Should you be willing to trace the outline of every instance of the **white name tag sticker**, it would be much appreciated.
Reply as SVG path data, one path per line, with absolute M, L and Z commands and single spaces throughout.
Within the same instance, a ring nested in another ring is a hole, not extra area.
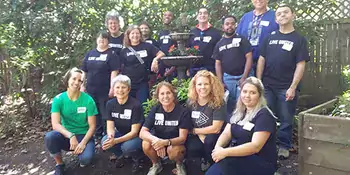
M 164 114 L 160 113 L 156 113 L 155 116 L 155 120 L 164 120 Z
M 104 61 L 106 61 L 107 57 L 107 54 L 101 54 L 99 58 L 99 60 Z
M 86 111 L 86 107 L 78 107 L 77 109 L 77 113 L 85 113 Z
M 152 40 L 146 40 L 145 42 L 152 44 L 153 44 Z
M 132 114 L 132 110 L 130 109 L 125 109 L 124 111 L 124 115 L 129 116 L 133 115 Z
M 203 38 L 203 42 L 209 43 L 211 41 L 212 37 L 210 36 L 206 36 Z
M 269 26 L 269 23 L 271 22 L 267 21 L 261 21 L 261 23 L 259 23 L 263 26 L 267 26 L 265 27 Z
M 241 38 L 233 38 L 232 41 L 232 43 L 237 43 L 241 42 Z
M 253 46 L 257 46 L 258 44 L 258 39 L 253 39 L 255 40 L 250 40 L 250 44 Z
M 137 52 L 140 56 L 140 57 L 144 58 L 142 57 L 147 57 L 148 55 L 146 50 L 142 50 Z
M 289 44 L 285 43 L 284 45 L 283 43 L 282 49 L 289 51 L 291 51 L 293 47 L 293 44 Z
M 200 112 L 198 111 L 192 111 L 191 117 L 195 119 L 199 118 L 200 116 Z
M 169 39 L 166 38 L 165 40 L 164 38 L 162 43 L 164 44 L 168 44 L 169 43 Z
M 194 41 L 199 41 L 200 39 L 200 37 L 196 37 L 195 36 Z
M 247 122 L 246 122 L 243 127 L 243 129 L 248 130 L 246 131 L 251 131 L 252 129 L 255 125 L 253 123 Z

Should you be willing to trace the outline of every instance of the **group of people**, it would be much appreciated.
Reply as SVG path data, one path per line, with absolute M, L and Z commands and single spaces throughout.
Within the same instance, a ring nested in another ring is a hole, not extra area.
M 239 23 L 234 15 L 222 17 L 222 27 L 223 35 L 209 23 L 209 13 L 207 8 L 200 8 L 197 15 L 198 25 L 190 32 L 194 33 L 189 40 L 189 47 L 197 46 L 203 59 L 189 69 L 190 83 L 188 93 L 188 100 L 184 106 L 177 101 L 176 88 L 166 81 L 157 84 L 153 97 L 158 103 L 150 112 L 148 116 L 143 116 L 143 104 L 150 96 L 149 88 L 155 84 L 156 77 L 168 77 L 174 75 L 175 68 L 162 65 L 161 58 L 168 54 L 168 50 L 175 42 L 171 40 L 169 27 L 174 15 L 169 11 L 165 12 L 163 18 L 164 30 L 160 31 L 157 41 L 150 37 L 150 25 L 144 21 L 138 26 L 130 26 L 123 34 L 120 30 L 119 17 L 115 11 L 108 12 L 105 21 L 108 32 L 100 32 L 97 37 L 97 47 L 86 54 L 81 69 L 74 68 L 68 71 L 64 77 L 63 82 L 68 90 L 61 93 L 53 99 L 51 114 L 53 130 L 45 135 L 45 145 L 56 162 L 55 174 L 61 175 L 65 171 L 60 150 L 70 151 L 79 156 L 80 166 L 83 167 L 90 163 L 95 151 L 95 139 L 100 140 L 102 149 L 111 152 L 116 158 L 116 167 L 122 167 L 124 158 L 131 157 L 133 161 L 132 172 L 140 171 L 142 157 L 147 156 L 153 163 L 147 175 L 156 175 L 162 171 L 161 160 L 167 157 L 177 163 L 173 173 L 180 175 L 186 174 L 184 163 L 187 158 L 201 158 L 201 168 L 207 175 L 234 174 L 256 175 L 254 174 L 271 175 L 276 171 L 277 157 L 289 158 L 289 150 L 292 146 L 292 136 L 293 120 L 300 87 L 299 83 L 302 78 L 306 63 L 309 59 L 306 39 L 296 32 L 293 25 L 295 15 L 292 7 L 288 5 L 281 5 L 274 11 L 267 7 L 268 0 L 252 0 L 255 9 L 245 14 Z M 225 101 L 225 88 L 230 93 Z M 277 118 L 281 124 L 277 130 L 276 126 Z

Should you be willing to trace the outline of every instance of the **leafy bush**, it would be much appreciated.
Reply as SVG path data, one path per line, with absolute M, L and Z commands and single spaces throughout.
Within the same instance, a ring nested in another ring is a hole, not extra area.
M 346 84 L 346 89 L 343 94 L 342 96 L 338 97 L 339 100 L 331 114 L 332 116 L 349 117 L 350 117 L 350 67 L 349 65 L 345 67 L 342 72 L 342 75 Z

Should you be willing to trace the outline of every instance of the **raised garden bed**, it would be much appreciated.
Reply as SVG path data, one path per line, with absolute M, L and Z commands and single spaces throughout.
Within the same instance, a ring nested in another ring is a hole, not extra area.
M 338 101 L 336 98 L 332 100 L 305 111 L 299 114 L 299 126 L 298 130 L 299 136 L 299 155 L 298 159 L 299 163 L 299 175 L 350 175 L 350 118 L 329 116 Z

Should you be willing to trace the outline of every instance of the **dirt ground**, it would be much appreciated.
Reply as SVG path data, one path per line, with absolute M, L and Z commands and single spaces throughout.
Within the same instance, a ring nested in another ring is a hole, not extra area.
M 53 159 L 49 155 L 44 147 L 43 136 L 39 138 L 31 139 L 26 143 L 22 144 L 15 144 L 11 147 L 5 146 L 5 142 L 8 142 L 9 139 L 3 138 L 0 141 L 0 175 L 40 175 L 53 174 L 55 164 Z M 91 165 L 83 168 L 79 167 L 76 156 L 65 153 L 64 159 L 66 164 L 66 171 L 68 175 L 94 175 L 131 174 L 131 162 L 127 163 L 124 167 L 119 169 L 115 168 L 113 162 L 108 160 L 109 154 L 98 149 L 97 148 L 95 157 Z M 280 167 L 278 171 L 281 175 L 293 175 L 297 174 L 297 154 L 293 153 L 289 159 L 287 160 L 280 161 Z M 189 175 L 200 175 L 204 174 L 200 170 L 199 160 L 187 161 L 187 170 Z M 162 175 L 167 175 L 171 174 L 171 169 L 175 166 L 172 164 L 166 164 L 161 174 Z M 150 166 L 150 162 L 146 160 L 144 168 L 139 174 L 147 174 L 148 169 Z M 18 140 L 24 139 L 22 138 Z

